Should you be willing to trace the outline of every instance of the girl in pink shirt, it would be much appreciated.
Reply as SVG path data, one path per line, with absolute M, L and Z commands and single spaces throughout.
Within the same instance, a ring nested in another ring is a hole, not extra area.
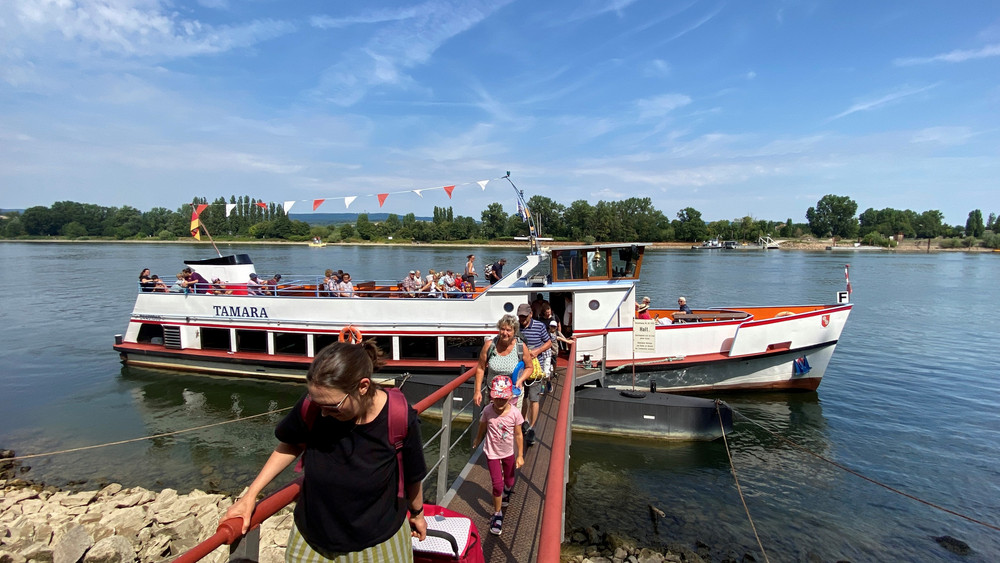
M 523 438 L 521 426 L 524 420 L 520 410 L 512 407 L 509 402 L 513 394 L 513 385 L 509 376 L 499 376 L 493 380 L 490 391 L 491 403 L 483 409 L 474 448 L 485 438 L 484 451 L 487 457 L 492 483 L 494 514 L 490 521 L 490 532 L 495 535 L 500 535 L 502 530 L 502 507 L 507 506 L 515 481 L 515 469 L 523 466 Z

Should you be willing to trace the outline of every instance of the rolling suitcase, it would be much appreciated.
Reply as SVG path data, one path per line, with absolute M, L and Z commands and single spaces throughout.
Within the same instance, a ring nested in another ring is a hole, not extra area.
M 464 563 L 485 563 L 480 537 L 476 526 L 468 517 L 440 506 L 424 504 L 424 514 L 427 525 L 427 538 L 421 542 L 415 538 L 411 538 L 415 563 L 459 562 Z

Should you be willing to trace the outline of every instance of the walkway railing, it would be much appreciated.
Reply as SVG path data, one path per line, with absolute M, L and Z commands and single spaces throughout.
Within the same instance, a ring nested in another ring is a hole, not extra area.
M 551 562 L 556 563 L 560 561 L 561 545 L 565 539 L 565 494 L 569 473 L 569 449 L 571 444 L 573 404 L 575 403 L 576 375 L 576 341 L 572 342 L 569 353 L 570 360 L 565 372 L 556 424 L 556 428 L 551 447 L 550 463 L 545 486 L 545 501 L 543 511 L 538 553 L 536 561 L 546 563 Z

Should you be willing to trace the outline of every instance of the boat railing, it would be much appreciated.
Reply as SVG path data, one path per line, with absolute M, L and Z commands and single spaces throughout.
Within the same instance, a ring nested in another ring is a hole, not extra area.
M 179 557 L 175 561 L 188 563 L 198 561 L 222 545 L 230 545 L 230 559 L 257 561 L 260 527 L 262 522 L 296 500 L 302 485 L 300 477 L 258 502 L 251 517 L 250 528 L 246 535 L 242 535 L 242 518 L 232 518 L 222 521 L 213 535 Z M 436 479 L 435 503 L 440 504 L 451 491 L 448 486 L 448 471 L 451 452 L 476 425 L 471 423 L 453 442 L 451 438 L 455 420 L 474 403 L 470 401 L 456 412 L 452 412 L 455 390 L 474 376 L 476 371 L 473 367 L 412 406 L 419 414 L 439 402 L 443 403 L 441 429 L 423 442 L 425 452 L 430 444 L 437 440 L 439 445 L 437 458 L 429 468 L 424 483 L 434 475 Z M 473 413 L 473 419 L 477 417 L 479 413 Z
M 148 293 L 156 295 L 184 293 L 190 295 L 277 297 L 382 298 L 414 298 L 431 299 L 452 298 L 473 299 L 487 289 L 479 286 L 475 291 L 467 291 L 408 292 L 399 287 L 398 282 L 374 280 L 362 281 L 353 284 L 353 292 L 330 291 L 324 286 L 322 276 L 315 279 L 306 278 L 284 282 L 276 286 L 263 285 L 251 289 L 246 283 L 232 283 L 206 284 L 194 283 L 182 292 L 170 291 L 169 287 L 164 285 L 157 288 L 150 288 L 137 284 L 139 293 Z

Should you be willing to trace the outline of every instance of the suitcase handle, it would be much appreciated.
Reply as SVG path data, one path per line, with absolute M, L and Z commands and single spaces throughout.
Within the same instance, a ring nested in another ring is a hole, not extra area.
M 431 529 L 426 529 L 426 535 L 440 538 L 445 540 L 449 542 L 453 550 L 456 557 L 459 557 L 460 555 L 457 542 L 453 535 L 447 532 L 441 530 Z

